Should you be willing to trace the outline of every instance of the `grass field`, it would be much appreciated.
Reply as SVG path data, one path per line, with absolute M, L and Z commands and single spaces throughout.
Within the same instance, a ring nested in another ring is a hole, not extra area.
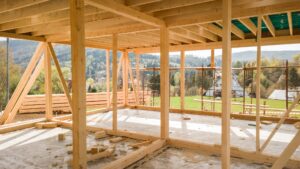
M 203 106 L 203 110 L 201 101 L 197 101 L 194 99 L 201 99 L 201 96 L 186 96 L 185 99 L 185 109 L 194 110 L 200 110 L 213 111 L 213 103 L 205 102 L 204 102 Z M 265 103 L 267 108 L 285 109 L 286 107 L 286 102 L 282 100 L 261 99 L 261 105 L 263 105 L 265 101 Z M 232 105 L 232 112 L 239 113 L 239 112 L 243 112 L 243 108 L 242 104 L 243 102 L 243 98 L 232 98 L 232 102 L 242 105 Z M 172 108 L 179 109 L 180 107 L 180 97 L 171 97 L 170 103 L 170 107 Z M 159 97 L 155 97 L 150 99 L 150 103 L 148 103 L 148 106 L 159 106 L 160 102 Z M 221 112 L 221 103 L 215 103 L 215 112 Z M 245 104 L 251 104 L 251 98 L 246 98 L 245 102 L 247 103 Z M 210 97 L 203 97 L 204 100 L 212 100 L 212 98 Z M 252 104 L 254 105 L 256 104 L 256 100 L 254 97 L 252 100 Z M 252 113 L 255 113 L 255 107 L 252 108 Z M 296 110 L 300 110 L 299 104 L 296 108 Z M 276 113 L 274 112 L 267 111 L 269 112 L 265 112 L 269 114 L 272 113 Z M 216 101 L 222 101 L 217 99 L 216 99 Z M 296 117 L 300 117 L 299 115 L 296 115 Z M 290 106 L 291 102 L 289 102 Z M 248 111 L 250 111 L 249 108 Z

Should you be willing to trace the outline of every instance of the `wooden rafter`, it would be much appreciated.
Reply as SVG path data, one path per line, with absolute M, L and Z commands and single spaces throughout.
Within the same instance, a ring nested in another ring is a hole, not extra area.
M 154 17 L 141 12 L 126 6 L 116 2 L 109 0 L 86 0 L 87 5 L 88 4 L 114 13 L 131 19 L 137 21 L 154 26 L 158 26 L 157 27 L 165 25 L 164 21 Z
M 34 5 L 45 2 L 50 1 L 48 0 L 12 0 L 14 1 L 8 0 L 4 0 L 0 1 L 0 13 L 6 12 L 22 8 Z
M 246 27 L 247 27 L 248 30 L 249 28 L 250 32 L 252 32 L 256 37 L 257 31 L 257 29 L 254 23 L 248 18 L 243 18 L 239 19 L 240 22 Z
M 262 17 L 262 18 L 265 24 L 272 35 L 274 38 L 276 36 L 276 32 L 274 31 L 276 31 L 269 16 L 267 15 L 265 16 Z
M 197 34 L 185 29 L 181 28 L 175 28 L 171 30 L 171 32 L 177 35 L 187 39 L 202 43 L 205 43 L 206 41 L 207 40 L 203 37 Z
M 242 39 L 245 39 L 245 33 L 243 31 L 233 24 L 231 24 L 231 30 L 233 34 Z M 217 22 L 217 24 L 223 27 L 223 26 L 222 22 Z
M 287 12 L 288 20 L 290 34 L 292 37 L 293 33 L 293 26 L 292 13 L 291 12 Z

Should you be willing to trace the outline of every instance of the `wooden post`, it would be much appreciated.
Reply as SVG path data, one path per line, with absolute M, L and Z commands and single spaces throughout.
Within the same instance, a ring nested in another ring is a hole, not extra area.
M 124 105 L 127 106 L 128 104 L 128 63 L 129 65 L 128 60 L 128 52 L 123 52 L 123 68 L 122 66 L 123 74 L 123 89 L 124 101 Z
M 211 64 L 210 62 L 211 68 L 213 68 L 215 67 L 215 54 L 214 49 L 211 49 Z
M 112 39 L 113 39 L 112 46 L 112 54 L 113 58 L 112 67 L 112 95 L 113 93 L 112 99 L 113 97 L 112 101 L 113 119 L 113 125 L 112 123 L 113 132 L 117 132 L 117 78 L 117 68 L 118 70 L 117 61 L 118 57 L 117 54 L 118 46 L 117 41 L 118 43 L 117 34 L 113 34 Z
M 262 16 L 258 16 L 258 21 L 257 19 L 258 24 L 257 29 L 257 64 L 256 81 L 256 152 L 259 152 L 260 150 L 260 84 L 261 66 L 261 34 Z
M 167 27 L 163 26 L 160 29 L 160 93 L 161 121 L 161 138 L 165 139 L 169 137 L 169 86 L 169 36 L 169 32 Z
M 222 169 L 230 169 L 230 123 L 231 103 L 231 99 L 232 95 L 231 93 L 232 85 L 231 87 L 232 75 L 232 69 L 231 42 L 231 17 L 232 1 L 230 0 L 224 0 L 222 1 L 223 9 L 223 23 L 222 56 L 222 146 L 221 150 L 222 160 Z
M 52 97 L 52 79 L 51 60 L 51 55 L 48 49 L 47 45 L 45 45 L 44 50 L 44 59 L 45 81 L 45 99 L 46 103 L 45 104 L 45 115 L 47 120 L 51 120 L 53 117 Z
M 137 104 L 140 105 L 140 96 L 139 98 L 140 92 L 140 66 L 139 64 L 140 60 L 140 56 L 137 52 L 135 56 L 136 62 L 136 82 L 137 80 L 136 85 L 137 96 L 138 102 Z
M 182 50 L 180 53 L 181 55 L 179 56 L 181 56 L 180 60 L 181 58 L 180 63 L 180 105 L 181 111 L 184 110 L 184 106 L 185 102 L 184 100 L 185 96 L 185 51 Z
M 76 169 L 83 169 L 87 168 L 86 143 L 86 135 L 87 137 L 86 128 L 86 84 L 85 67 L 86 63 L 85 50 L 85 44 L 84 11 L 84 0 L 70 0 L 70 15 L 71 37 L 71 43 L 72 65 L 72 107 L 73 113 L 72 117 L 73 149 L 73 163 L 72 167 Z
M 107 99 L 107 108 L 110 108 L 110 60 L 109 51 L 107 48 L 106 53 L 106 87 L 107 95 L 106 93 Z

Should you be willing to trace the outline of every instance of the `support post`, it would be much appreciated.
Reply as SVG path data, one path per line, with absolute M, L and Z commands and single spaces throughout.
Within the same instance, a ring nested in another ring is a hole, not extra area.
M 169 32 L 167 27 L 163 26 L 160 29 L 160 97 L 161 117 L 161 138 L 165 139 L 169 137 L 169 36 Z
M 45 107 L 45 115 L 47 120 L 51 120 L 53 117 L 52 97 L 52 79 L 51 60 L 51 55 L 48 49 L 47 45 L 44 45 L 44 59 L 45 81 L 45 102 L 46 100 Z
M 123 72 L 123 89 L 124 101 L 124 105 L 127 106 L 128 104 L 128 52 L 123 52 L 123 68 L 122 66 L 123 70 L 122 68 Z
M 86 135 L 87 137 L 86 128 L 86 86 L 85 67 L 86 63 L 85 50 L 85 44 L 84 11 L 84 0 L 69 0 L 70 8 L 71 43 L 72 69 L 72 107 L 73 113 L 72 118 L 73 150 L 73 159 L 72 163 L 73 168 L 78 169 L 83 169 L 87 168 L 86 143 Z
M 223 11 L 223 28 L 222 51 L 222 146 L 221 150 L 222 162 L 222 169 L 230 169 L 230 122 L 231 104 L 231 100 L 232 94 L 231 93 L 232 85 L 231 87 L 232 75 L 232 69 L 231 42 L 231 20 L 232 14 L 231 16 L 232 10 L 231 12 L 232 6 L 232 0 L 224 0 L 222 1 Z
M 140 92 L 140 63 L 139 65 L 140 61 L 140 56 L 137 52 L 135 56 L 136 62 L 136 82 L 137 80 L 136 84 L 137 98 L 138 101 L 137 104 L 140 105 L 140 96 L 139 98 Z
M 180 59 L 180 106 L 181 110 L 184 110 L 184 106 L 185 102 L 184 100 L 185 96 L 185 51 L 182 50 L 180 53 L 181 58 Z
M 107 100 L 107 108 L 110 108 L 110 60 L 109 51 L 107 48 L 106 53 L 106 88 L 107 94 L 106 92 Z
M 113 65 L 112 66 L 112 94 L 113 94 L 112 98 L 112 102 L 113 118 L 113 125 L 112 123 L 113 132 L 117 132 L 117 78 L 118 80 L 117 75 L 118 64 L 117 62 L 118 58 L 117 53 L 118 47 L 117 40 L 118 42 L 117 35 L 118 34 L 113 34 L 112 39 L 113 39 L 112 46 Z
M 215 53 L 214 49 L 211 49 L 211 64 L 210 62 L 211 68 L 213 68 L 215 67 Z
M 257 61 L 256 65 L 257 63 L 256 82 L 256 152 L 260 152 L 260 84 L 261 66 L 261 34 L 262 16 L 258 16 L 257 25 Z

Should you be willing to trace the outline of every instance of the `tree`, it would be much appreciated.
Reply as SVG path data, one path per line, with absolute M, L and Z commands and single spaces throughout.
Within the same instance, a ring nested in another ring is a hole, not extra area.
M 289 82 L 290 86 L 294 87 L 294 88 L 298 86 L 300 86 L 300 77 L 297 72 L 297 69 L 294 67 L 292 67 L 289 72 Z
M 160 92 L 160 75 L 158 74 L 151 76 L 149 80 L 149 88 L 153 91 L 155 92 L 156 90 L 159 94 Z

